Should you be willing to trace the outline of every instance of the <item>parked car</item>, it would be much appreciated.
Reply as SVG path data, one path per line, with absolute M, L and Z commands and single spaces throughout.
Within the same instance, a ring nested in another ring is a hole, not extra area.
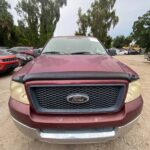
M 23 54 L 32 55 L 33 57 L 34 53 L 33 48 L 31 47 L 14 47 L 10 49 L 9 48 L 9 52 L 16 54 Z
M 34 50 L 32 47 L 14 47 L 10 49 L 9 48 L 9 52 L 13 53 L 14 54 L 15 54 L 19 61 L 19 65 L 22 66 L 23 66 L 30 61 L 35 57 L 36 57 Z
M 118 49 L 116 51 L 118 56 L 119 55 L 127 55 L 128 53 L 128 51 L 120 49 Z
M 125 50 L 116 48 L 112 48 L 111 47 L 110 52 L 114 54 L 115 55 L 111 55 L 111 56 L 120 55 L 127 55 L 129 53 Z
M 99 41 L 93 37 L 80 37 L 76 36 L 74 37 L 55 37 L 50 40 L 42 52 L 42 54 L 13 75 L 11 83 L 11 96 L 9 102 L 9 108 L 13 119 L 18 128 L 25 134 L 29 136 L 46 142 L 64 144 L 69 143 L 94 143 L 102 141 L 107 141 L 118 137 L 126 133 L 131 129 L 138 119 L 141 113 L 143 104 L 143 100 L 141 96 L 139 78 L 138 74 L 121 62 L 108 55 Z
M 144 58 L 145 56 L 145 60 L 146 58 L 149 62 L 150 60 L 150 52 L 146 53 L 145 52 Z
M 7 50 L 9 48 L 7 47 L 0 46 L 0 50 Z
M 107 50 L 109 55 L 112 56 L 118 55 L 117 54 L 116 49 L 112 48 Z
M 131 49 L 128 50 L 128 55 L 136 55 L 140 54 L 138 51 Z
M 16 54 L 16 56 L 19 62 L 19 66 L 23 66 L 27 64 L 29 62 L 34 59 L 34 57 L 30 55 L 24 54 Z
M 13 71 L 17 66 L 18 68 L 18 61 L 15 55 L 12 54 L 7 52 L 8 51 L 2 50 L 0 50 L 0 73 L 2 73 L 8 71 Z

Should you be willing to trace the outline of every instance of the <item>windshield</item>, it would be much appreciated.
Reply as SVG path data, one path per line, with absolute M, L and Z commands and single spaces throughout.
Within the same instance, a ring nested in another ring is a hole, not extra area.
M 102 45 L 101 44 L 96 38 L 90 37 L 61 37 L 63 38 L 57 37 L 59 38 L 52 38 L 47 44 L 42 53 L 61 54 L 106 54 L 106 52 Z
M 1 50 L 0 48 L 0 55 L 6 55 L 11 54 L 5 50 Z
M 4 50 L 8 49 L 8 47 L 0 47 L 0 50 Z
M 23 51 L 30 50 L 32 48 L 30 47 L 14 47 L 9 50 L 18 51 Z

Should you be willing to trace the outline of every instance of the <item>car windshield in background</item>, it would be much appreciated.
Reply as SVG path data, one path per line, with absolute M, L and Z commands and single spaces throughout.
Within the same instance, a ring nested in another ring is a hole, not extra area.
M 0 55 L 4 55 L 11 54 L 5 50 L 1 49 L 3 50 L 0 49 Z
M 43 51 L 43 54 L 75 54 L 91 54 L 89 55 L 96 54 L 100 54 L 102 55 L 107 53 L 101 44 L 96 38 L 90 37 L 62 37 L 58 37 L 56 38 L 52 38 L 47 44 Z
M 2 50 L 0 50 L 0 54 L 3 54 L 5 52 Z
M 32 49 L 32 47 L 14 47 L 9 50 L 18 51 L 23 51 Z
M 4 50 L 8 49 L 8 47 L 0 47 L 0 50 Z

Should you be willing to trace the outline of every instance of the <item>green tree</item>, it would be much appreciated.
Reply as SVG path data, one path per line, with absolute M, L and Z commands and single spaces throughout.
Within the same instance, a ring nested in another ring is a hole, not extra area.
M 109 31 L 111 27 L 115 27 L 119 20 L 119 19 L 116 15 L 114 8 L 113 10 L 116 0 L 95 0 L 91 5 L 90 9 L 85 13 L 81 13 L 81 10 L 79 10 L 79 14 L 78 12 L 79 18 L 77 23 L 79 26 L 79 28 L 76 34 L 78 33 L 83 35 L 87 35 L 89 30 L 89 34 L 94 36 L 95 37 L 96 37 L 106 45 L 106 42 L 108 38 L 108 31 Z
M 66 0 L 54 0 L 56 1 L 50 0 L 38 0 L 40 7 L 41 10 L 39 11 L 41 12 L 39 16 L 40 18 L 40 37 L 41 45 L 44 45 L 47 40 L 53 36 L 58 20 L 59 22 L 60 14 L 60 8 L 64 5 L 66 5 Z
M 124 46 L 129 46 L 132 41 L 133 41 L 133 37 L 130 35 L 126 37 L 125 36 Z
M 24 46 L 24 45 L 28 46 L 32 46 L 31 41 L 28 39 L 31 39 L 27 37 L 29 37 L 29 31 L 28 33 L 29 29 L 29 28 L 24 26 L 24 23 L 22 21 L 18 21 L 18 25 L 16 26 L 14 26 L 12 34 L 13 45 L 20 46 Z
M 16 8 L 17 12 L 22 19 L 18 22 L 21 22 L 21 27 L 26 28 L 28 28 L 28 31 L 26 35 L 26 40 L 27 38 L 30 42 L 29 45 L 31 45 L 36 46 L 39 42 L 38 37 L 39 39 L 38 29 L 39 25 L 38 20 L 39 14 L 39 10 L 37 0 L 21 0 L 20 2 L 19 0 Z
M 137 44 L 141 47 L 146 49 L 147 52 L 150 51 L 150 11 L 149 11 L 141 17 L 139 17 L 137 21 L 134 22 L 133 29 L 133 34 L 132 32 L 134 39 L 135 39 Z
M 10 7 L 10 5 L 4 0 L 0 0 L 0 45 L 5 46 L 10 46 L 11 44 L 11 34 L 13 27 L 13 19 L 12 15 L 8 12 L 8 10 Z
M 113 39 L 112 46 L 117 48 L 121 48 L 125 46 L 129 46 L 132 41 L 133 41 L 133 37 L 131 35 L 126 37 L 123 35 L 119 35 L 121 36 L 117 36 L 117 37 Z
M 80 7 L 78 11 L 78 16 L 79 18 L 77 22 L 78 26 L 78 31 L 76 31 L 75 35 L 85 35 L 83 36 L 87 35 L 87 30 L 89 25 L 88 22 L 89 24 L 88 15 L 84 13 L 85 14 L 82 14 L 82 10 Z
M 112 37 L 108 35 L 105 42 L 105 46 L 107 49 L 111 48 L 112 41 Z
M 66 0 L 22 0 L 18 2 L 16 9 L 18 14 L 20 15 L 21 19 L 20 21 L 26 30 L 27 31 L 26 34 L 23 35 L 26 36 L 26 39 L 29 39 L 30 43 L 28 44 L 35 46 L 43 46 L 46 42 L 48 39 L 52 37 L 56 27 L 58 20 L 59 22 L 60 14 L 60 8 L 64 5 L 66 4 Z
M 122 36 L 117 36 L 117 37 L 113 39 L 113 47 L 120 48 L 122 48 L 124 46 L 125 40 L 125 36 L 121 35 Z

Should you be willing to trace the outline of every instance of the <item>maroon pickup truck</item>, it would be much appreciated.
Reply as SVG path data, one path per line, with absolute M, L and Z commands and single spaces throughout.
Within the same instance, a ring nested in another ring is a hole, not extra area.
M 60 144 L 85 143 L 95 143 L 110 140 L 120 136 L 130 130 L 137 120 L 142 111 L 143 101 L 140 92 L 139 76 L 134 71 L 124 64 L 109 56 L 99 41 L 93 37 L 79 37 L 54 37 L 47 43 L 40 56 L 27 64 L 12 77 L 11 86 L 11 96 L 9 102 L 10 113 L 17 127 L 25 134 L 36 139 L 47 142 Z

